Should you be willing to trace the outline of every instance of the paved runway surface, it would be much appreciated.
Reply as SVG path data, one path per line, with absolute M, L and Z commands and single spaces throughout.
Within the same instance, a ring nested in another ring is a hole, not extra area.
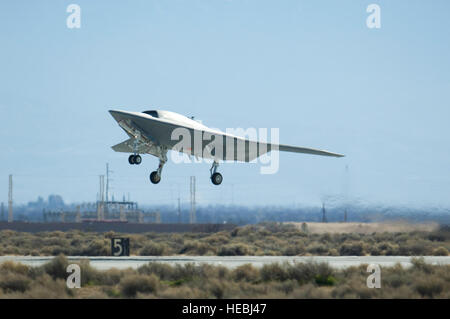
M 220 256 L 166 256 L 144 257 L 140 256 L 122 257 L 88 257 L 72 256 L 67 258 L 71 261 L 76 261 L 82 259 L 89 259 L 92 266 L 100 270 L 104 270 L 114 268 L 121 269 L 130 268 L 137 268 L 149 262 L 157 262 L 168 263 L 173 265 L 177 264 L 196 263 L 196 264 L 205 263 L 216 265 L 221 265 L 230 268 L 234 268 L 243 264 L 250 263 L 257 267 L 270 263 L 297 262 L 328 262 L 332 267 L 339 268 L 345 268 L 351 266 L 356 266 L 362 264 L 377 264 L 383 267 L 392 266 L 399 262 L 403 266 L 407 267 L 411 266 L 411 257 L 399 256 L 344 256 L 332 257 L 328 256 L 300 257 L 276 256 L 228 256 L 224 257 Z M 50 261 L 53 257 L 10 256 L 0 256 L 0 263 L 9 260 L 32 266 L 39 266 Z M 430 264 L 450 265 L 450 256 L 425 256 L 425 261 Z

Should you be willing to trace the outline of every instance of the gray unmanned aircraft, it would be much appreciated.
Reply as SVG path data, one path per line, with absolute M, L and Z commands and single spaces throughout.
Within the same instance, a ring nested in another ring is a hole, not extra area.
M 209 159 L 213 161 L 210 171 L 210 177 L 213 184 L 218 185 L 222 183 L 223 177 L 217 170 L 220 161 L 232 160 L 230 161 L 250 162 L 262 155 L 271 151 L 282 151 L 336 157 L 343 157 L 344 155 L 316 149 L 254 141 L 223 132 L 210 128 L 195 120 L 174 112 L 159 110 L 155 110 L 140 112 L 133 112 L 117 110 L 109 110 L 110 113 L 120 126 L 128 134 L 129 139 L 112 147 L 113 151 L 131 153 L 128 159 L 129 163 L 139 165 L 142 161 L 140 154 L 150 154 L 159 158 L 159 167 L 150 174 L 150 180 L 154 185 L 160 182 L 162 169 L 167 160 L 167 154 L 168 150 L 178 151 L 192 156 Z

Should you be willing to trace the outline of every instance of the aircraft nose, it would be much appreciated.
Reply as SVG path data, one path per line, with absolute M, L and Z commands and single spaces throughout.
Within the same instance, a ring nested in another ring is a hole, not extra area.
M 118 110 L 109 110 L 109 112 L 116 121 L 119 122 L 122 118 L 123 120 L 123 112 Z

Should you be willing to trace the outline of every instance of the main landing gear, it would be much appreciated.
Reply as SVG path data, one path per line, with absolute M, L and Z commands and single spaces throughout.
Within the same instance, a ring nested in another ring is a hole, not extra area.
M 217 168 L 219 165 L 219 163 L 214 161 L 212 166 L 210 170 L 211 176 L 211 180 L 214 185 L 219 185 L 222 183 L 223 179 L 222 175 L 220 173 L 216 172 Z
M 129 156 L 128 161 L 130 165 L 137 165 L 141 164 L 142 160 L 141 156 L 138 154 L 139 148 L 139 141 L 138 143 L 139 138 L 135 138 L 134 140 L 133 147 L 133 154 Z
M 128 159 L 129 164 L 134 165 L 134 164 L 137 165 L 141 164 L 142 160 L 141 156 L 139 155 L 130 155 Z

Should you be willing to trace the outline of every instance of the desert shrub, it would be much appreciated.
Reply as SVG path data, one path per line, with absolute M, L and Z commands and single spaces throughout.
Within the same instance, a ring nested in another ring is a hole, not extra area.
M 104 233 L 104 237 L 108 239 L 113 239 L 111 238 L 117 237 L 118 234 L 113 231 L 109 231 Z
M 382 252 L 378 245 L 370 245 L 368 249 L 368 253 L 372 256 L 379 256 L 383 253 Z
M 138 268 L 137 272 L 142 275 L 154 275 L 158 276 L 161 280 L 168 281 L 168 285 L 174 284 L 174 285 L 189 281 L 195 278 L 201 278 L 205 277 L 205 273 L 206 267 L 210 265 L 196 265 L 193 263 L 188 263 L 183 265 L 177 264 L 174 266 L 167 264 L 155 262 L 151 262 Z
M 328 252 L 328 248 L 324 244 L 318 243 L 313 243 L 313 244 L 308 247 L 307 246 L 307 251 L 312 254 L 317 255 L 326 255 Z
M 418 258 L 411 258 L 411 262 L 414 270 L 416 270 L 420 272 L 423 272 L 427 274 L 431 274 L 433 271 L 433 266 L 429 264 L 426 263 L 424 258 L 422 257 Z
M 239 266 L 232 271 L 232 276 L 234 280 L 239 281 L 246 281 L 253 282 L 257 280 L 259 276 L 259 270 L 256 268 L 251 265 L 253 264 L 246 264 Z
M 168 241 L 171 241 L 177 244 L 184 244 L 184 240 L 183 235 L 176 233 L 174 233 L 169 235 Z
M 98 239 L 91 241 L 87 248 L 84 249 L 82 255 L 89 256 L 105 256 L 109 255 L 110 249 L 110 245 L 107 241 L 106 239 Z
M 251 252 L 248 246 L 244 244 L 230 244 L 221 247 L 218 252 L 218 256 L 242 256 L 247 255 Z
M 200 287 L 178 286 L 180 287 L 170 287 L 162 291 L 158 294 L 158 297 L 170 299 L 184 299 L 188 298 L 191 299 L 206 298 L 205 292 L 204 289 L 198 288 Z
M 18 273 L 2 273 L 0 276 L 0 288 L 4 290 L 6 292 L 23 292 L 27 290 L 30 284 L 30 279 L 22 274 Z
M 89 260 L 85 259 L 79 262 L 80 269 L 81 275 L 81 282 L 82 286 L 87 285 L 95 285 L 106 284 L 110 283 L 106 280 L 111 278 L 107 278 L 107 272 L 103 272 L 96 269 L 90 266 L 90 264 Z M 67 273 L 66 276 L 67 278 Z
M 175 274 L 174 268 L 168 264 L 155 262 L 150 262 L 138 268 L 138 270 L 137 270 L 139 274 L 149 275 L 153 274 L 157 276 L 162 280 L 174 280 Z
M 439 247 L 435 249 L 434 249 L 432 254 L 435 256 L 448 256 L 449 254 L 448 250 L 446 250 L 448 249 L 442 246 L 441 246 Z
M 302 284 L 309 282 L 315 281 L 319 284 L 326 284 L 329 280 L 330 284 L 334 275 L 334 270 L 326 263 L 305 262 L 307 263 L 295 263 L 287 265 L 287 272 L 289 278 L 297 281 Z
M 67 288 L 65 280 L 59 279 L 53 280 L 48 274 L 44 273 L 35 279 L 31 284 L 29 289 L 24 293 L 17 297 L 23 298 L 36 299 L 49 299 L 66 298 L 73 295 L 73 290 Z
M 356 243 L 352 243 L 344 244 L 341 246 L 339 251 L 341 256 L 360 256 L 364 255 L 364 247 L 362 243 L 360 242 L 354 242 Z
M 218 299 L 224 299 L 228 284 L 224 282 L 218 280 L 214 278 L 215 279 L 208 280 L 206 290 L 209 291 L 209 294 Z
M 331 275 L 329 275 L 325 276 L 319 274 L 315 276 L 315 283 L 320 286 L 332 286 L 336 284 L 337 282 L 336 278 Z
M 167 249 L 167 248 L 164 244 L 154 243 L 148 243 L 150 244 L 146 244 L 140 251 L 140 255 L 143 256 L 160 256 L 164 255 L 164 254 Z
M 258 227 L 253 225 L 246 225 L 248 226 L 238 227 L 236 228 L 231 231 L 230 234 L 231 237 L 242 237 L 250 235 L 251 233 L 258 232 Z M 269 233 L 270 235 L 270 231 L 266 231 Z
M 120 283 L 121 289 L 122 294 L 126 297 L 135 297 L 137 293 L 153 293 L 157 291 L 159 284 L 158 278 L 154 275 L 147 276 L 145 275 L 132 275 L 126 277 L 122 279 Z
M 64 255 L 59 255 L 51 260 L 51 261 L 41 266 L 45 273 L 49 275 L 54 279 L 58 278 L 62 279 L 66 279 L 67 275 L 68 275 L 66 270 L 68 265 L 68 261 Z
M 389 256 L 398 255 L 398 250 L 399 246 L 398 245 L 387 242 L 382 242 L 377 246 L 380 252 L 380 255 L 384 255 Z
M 410 241 L 410 240 L 405 243 L 399 246 L 397 250 L 397 254 L 399 255 L 406 256 L 411 255 L 413 256 L 428 255 L 430 250 L 429 245 L 426 241 L 422 240 Z
M 335 248 L 331 248 L 328 252 L 328 256 L 338 256 L 340 255 L 338 250 Z
M 209 264 L 203 263 L 199 265 L 198 264 L 199 271 L 202 277 L 208 280 L 209 278 L 228 279 L 229 279 L 229 273 L 230 273 L 229 269 L 225 267 L 220 265 L 216 266 Z
M 189 242 L 185 243 L 179 252 L 180 254 L 199 255 L 204 255 L 208 252 L 211 251 L 215 251 L 213 247 L 209 244 L 197 241 L 187 241 Z
M 450 241 L 450 226 L 448 225 L 441 225 L 439 229 L 432 232 L 428 234 L 427 238 L 432 241 L 445 242 L 446 242 Z
M 289 245 L 282 253 L 282 255 L 289 256 L 294 256 L 302 254 L 305 252 L 304 246 L 300 245 Z
M 414 287 L 415 289 L 421 296 L 426 297 L 432 298 L 438 296 L 443 290 L 443 283 L 437 279 L 435 278 L 428 278 L 426 279 L 419 279 L 416 283 Z
M 289 278 L 288 274 L 284 266 L 277 263 L 273 263 L 271 264 L 266 264 L 261 267 L 260 272 L 261 279 L 264 281 L 283 281 Z
M 315 286 L 317 285 L 311 284 L 307 284 L 296 288 L 291 294 L 292 297 L 298 299 L 330 299 L 331 297 L 331 293 L 329 289 L 328 288 L 320 287 Z
M 16 263 L 12 261 L 6 261 L 0 264 L 0 273 L 9 272 L 17 274 L 27 275 L 29 273 L 30 269 L 31 268 L 27 266 L 19 263 Z
M 108 285 L 109 286 L 113 286 L 119 283 L 123 275 L 123 273 L 121 270 L 115 269 L 111 269 L 106 272 L 105 272 L 103 277 L 102 278 L 102 284 Z
M 319 241 L 320 239 L 320 243 L 321 242 L 325 244 L 332 241 L 332 236 L 328 233 L 324 234 L 320 237 Z
M 387 286 L 393 287 L 394 288 L 398 288 L 403 285 L 406 284 L 408 279 L 411 279 L 403 273 L 390 273 L 388 274 L 383 276 L 383 283 Z
M 221 232 L 209 236 L 206 238 L 204 239 L 206 240 L 210 243 L 216 245 L 223 245 L 229 243 L 230 239 L 230 238 L 227 233 Z

